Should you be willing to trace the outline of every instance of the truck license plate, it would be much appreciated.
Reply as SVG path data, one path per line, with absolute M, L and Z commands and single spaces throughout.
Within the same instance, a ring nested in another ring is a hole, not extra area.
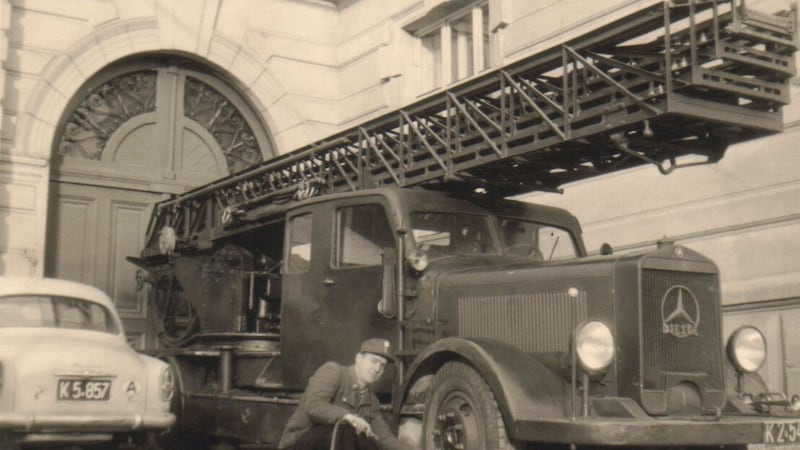
M 58 400 L 83 400 L 106 401 L 110 399 L 110 392 L 111 380 L 70 379 L 58 379 Z
M 800 421 L 793 422 L 764 422 L 764 445 L 786 445 L 800 442 Z

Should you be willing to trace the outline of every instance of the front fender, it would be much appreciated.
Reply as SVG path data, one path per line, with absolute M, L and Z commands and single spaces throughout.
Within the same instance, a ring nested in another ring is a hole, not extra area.
M 434 374 L 446 361 L 459 360 L 469 363 L 483 378 L 492 390 L 506 424 L 514 424 L 516 419 L 537 417 L 542 418 L 555 418 L 564 417 L 569 414 L 571 389 L 568 382 L 533 356 L 524 352 L 513 346 L 493 339 L 483 338 L 464 338 L 450 337 L 438 341 L 427 348 L 418 356 L 410 367 L 401 391 L 404 395 L 404 401 L 397 403 L 395 413 L 398 418 L 400 405 L 409 401 L 409 391 L 424 377 Z M 509 433 L 514 437 L 514 427 L 509 427 Z

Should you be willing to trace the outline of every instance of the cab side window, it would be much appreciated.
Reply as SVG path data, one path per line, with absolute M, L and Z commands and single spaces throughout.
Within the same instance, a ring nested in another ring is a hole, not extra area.
M 387 247 L 394 247 L 393 234 L 383 207 L 377 204 L 369 204 L 338 208 L 336 212 L 336 228 L 334 262 L 335 267 L 369 266 L 380 265 L 382 261 L 381 257 L 383 249 Z
M 312 235 L 312 215 L 310 213 L 301 215 L 292 218 L 289 224 L 289 243 L 287 265 L 287 272 L 302 272 L 307 271 L 310 265 L 311 251 L 312 243 L 311 239 Z

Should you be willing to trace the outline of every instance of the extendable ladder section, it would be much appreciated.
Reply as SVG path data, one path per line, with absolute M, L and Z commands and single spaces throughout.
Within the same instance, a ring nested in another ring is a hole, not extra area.
M 682 166 L 718 162 L 728 145 L 782 131 L 781 107 L 789 102 L 789 80 L 795 73 L 796 11 L 768 15 L 747 10 L 742 1 L 692 0 L 660 2 L 563 44 L 447 88 L 414 103 L 274 159 L 156 204 L 149 226 L 144 257 L 158 254 L 159 231 L 166 226 L 174 230 L 178 248 L 197 246 L 247 226 L 247 212 L 258 206 L 295 200 L 318 194 L 386 186 L 424 186 L 436 189 L 470 190 L 501 197 L 537 190 L 559 190 L 562 184 L 651 163 L 663 174 Z

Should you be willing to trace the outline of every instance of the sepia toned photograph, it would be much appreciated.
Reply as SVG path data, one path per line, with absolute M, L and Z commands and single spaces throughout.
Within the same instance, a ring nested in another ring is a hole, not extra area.
M 798 5 L 785 0 L 0 0 L 0 450 L 594 450 L 665 449 L 800 450 L 800 80 L 797 76 Z

